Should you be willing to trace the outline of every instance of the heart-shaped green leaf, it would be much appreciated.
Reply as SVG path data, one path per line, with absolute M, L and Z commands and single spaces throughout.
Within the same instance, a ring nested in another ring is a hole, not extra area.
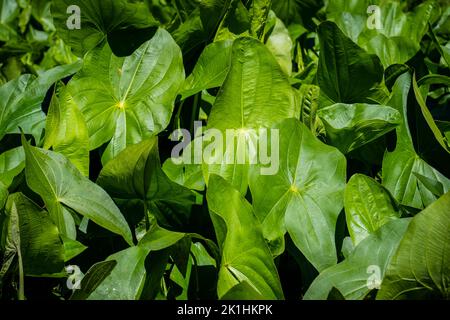
M 90 141 L 90 148 L 95 149 L 105 143 L 111 141 L 103 156 L 103 163 L 112 159 L 129 145 L 135 144 L 164 130 L 170 121 L 176 96 L 184 80 L 184 71 L 180 49 L 166 30 L 159 29 L 151 40 L 147 41 L 130 56 L 123 58 L 119 58 L 114 55 L 108 45 L 95 49 L 86 56 L 82 70 L 71 80 L 67 88 L 74 101 L 83 113 L 88 126 Z
M 283 294 L 279 278 L 272 256 L 263 236 L 261 228 L 250 204 L 241 196 L 239 192 L 221 177 L 217 175 L 212 175 L 207 193 L 208 205 L 222 253 L 222 259 L 219 273 L 218 288 L 218 297 L 233 298 L 226 294 L 236 286 L 244 282 L 252 288 L 255 295 L 250 296 L 250 291 L 246 298 L 259 299 L 283 299 Z
M 279 243 L 287 230 L 296 245 L 317 270 L 322 270 L 337 263 L 335 240 L 335 231 L 337 218 L 343 206 L 346 162 L 345 158 L 338 150 L 319 141 L 305 125 L 294 119 L 287 119 L 276 125 L 274 129 L 279 131 L 280 140 L 279 161 L 279 171 L 274 175 L 262 175 L 259 164 L 252 168 L 249 181 L 255 212 L 262 224 L 264 235 L 272 244 L 273 252 L 280 254 L 283 249 Z

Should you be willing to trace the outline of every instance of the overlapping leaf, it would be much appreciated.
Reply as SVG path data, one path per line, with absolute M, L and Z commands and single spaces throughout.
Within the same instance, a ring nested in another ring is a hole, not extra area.
M 383 68 L 378 57 L 367 53 L 342 32 L 334 22 L 325 22 L 320 24 L 318 31 L 321 49 L 317 74 L 317 80 L 322 92 L 328 99 L 337 103 L 350 103 L 365 102 L 372 88 L 381 82 L 383 74 Z
M 38 138 L 45 125 L 45 115 L 41 108 L 41 104 L 45 97 L 47 91 L 53 83 L 78 71 L 81 65 L 79 62 L 71 65 L 57 67 L 47 71 L 36 77 L 29 74 L 23 75 L 16 79 L 11 81 L 0 87 L 0 140 L 7 134 L 16 133 L 20 133 L 19 126 L 24 133 L 31 134 Z
M 253 130 L 257 133 L 259 128 L 269 128 L 278 121 L 292 117 L 298 117 L 300 111 L 297 102 L 297 97 L 286 76 L 270 51 L 262 44 L 255 39 L 243 37 L 234 41 L 232 51 L 231 68 L 211 111 L 208 121 L 207 129 L 218 129 L 225 137 L 227 128 L 237 130 L 237 144 L 227 142 L 232 148 L 235 156 L 231 164 L 228 156 L 223 156 L 226 150 L 224 147 L 221 161 L 209 160 L 212 164 L 204 165 L 204 174 L 207 181 L 209 174 L 220 174 L 245 194 L 247 188 L 248 160 L 243 163 L 238 163 L 237 152 L 244 152 L 248 156 L 251 152 L 253 141 L 245 136 L 249 136 L 248 129 Z M 236 145 L 240 143 L 246 145 L 239 151 Z
M 430 204 L 438 198 L 430 189 L 417 178 L 417 174 L 428 178 L 442 186 L 442 190 L 444 193 L 450 190 L 450 180 L 428 164 L 416 153 L 408 123 L 408 111 L 407 104 L 412 82 L 412 77 L 408 71 L 398 78 L 393 88 L 393 92 L 389 104 L 402 114 L 402 123 L 397 129 L 397 144 L 394 151 L 386 153 L 383 160 L 383 184 L 401 204 L 420 209 Z
M 156 21 L 152 18 L 148 9 L 144 4 L 132 2 L 127 0 L 79 0 L 75 2 L 70 0 L 53 0 L 51 11 L 58 33 L 64 40 L 67 44 L 71 46 L 76 53 L 81 56 L 103 42 L 116 31 L 125 29 L 130 33 L 134 31 L 156 25 Z
M 305 256 L 319 271 L 336 264 L 335 230 L 337 218 L 343 206 L 346 163 L 345 157 L 336 149 L 321 142 L 315 138 L 305 125 L 294 119 L 288 119 L 276 125 L 274 129 L 279 130 L 280 141 L 279 160 L 279 171 L 274 175 L 261 175 L 260 166 L 256 166 L 252 169 L 250 177 L 250 188 L 252 195 L 255 212 L 262 224 L 264 236 L 272 243 L 274 253 L 281 253 L 284 233 L 288 232 L 295 244 Z
M 219 299 L 225 296 L 229 299 L 234 298 L 227 294 L 231 290 L 235 290 L 236 286 L 244 284 L 254 289 L 246 295 L 246 299 L 279 299 L 284 298 L 278 274 L 269 249 L 264 239 L 261 228 L 250 204 L 229 183 L 219 176 L 212 174 L 207 194 L 208 204 L 222 254 L 222 259 L 219 273 L 218 290 Z
M 130 56 L 123 58 L 119 58 L 114 55 L 108 45 L 94 50 L 86 56 L 82 70 L 72 79 L 67 88 L 74 101 L 82 112 L 87 123 L 90 140 L 90 148 L 95 149 L 105 143 L 110 142 L 103 157 L 104 162 L 109 161 L 129 145 L 137 143 L 164 130 L 168 124 L 173 110 L 175 98 L 184 80 L 184 72 L 180 49 L 166 30 L 159 29 L 151 40 L 147 41 Z
M 44 201 L 52 219 L 59 229 L 60 233 L 74 240 L 76 236 L 75 224 L 73 218 L 67 208 L 69 208 L 107 229 L 122 236 L 130 244 L 132 244 L 132 238 L 130 229 L 125 219 L 121 213 L 107 193 L 97 185 L 81 174 L 70 161 L 60 154 L 53 152 L 30 146 L 23 136 L 22 141 L 26 157 L 26 166 L 25 170 L 27 183 L 32 190 L 41 196 Z
M 158 151 L 158 138 L 151 138 L 140 143 L 129 147 L 119 154 L 115 159 L 111 161 L 103 168 L 97 181 L 97 183 L 110 193 L 112 197 L 122 199 L 138 199 L 144 202 L 149 213 L 155 216 L 161 225 L 170 228 L 179 228 L 189 221 L 190 208 L 195 202 L 195 196 L 190 190 L 169 179 L 165 174 L 161 168 Z
M 345 193 L 344 204 L 348 229 L 354 244 L 356 245 L 368 236 L 373 233 L 385 224 L 400 217 L 399 209 L 391 195 L 377 182 L 372 178 L 359 174 L 355 174 L 349 181 L 346 187 Z
M 373 289 L 379 287 L 383 278 L 390 261 L 396 250 L 408 226 L 410 219 L 398 219 L 384 225 L 374 233 L 370 235 L 359 243 L 350 256 L 342 262 L 323 271 L 314 281 L 306 293 L 303 299 L 310 300 L 326 300 L 333 287 L 338 289 L 345 298 L 349 300 L 362 300 Z
M 359 104 L 336 104 L 319 110 L 317 114 L 324 124 L 327 135 L 331 144 L 335 146 L 345 154 L 352 151 L 373 141 L 392 130 L 400 123 L 401 119 L 400 113 L 391 107 L 379 105 Z
M 443 298 L 448 300 L 450 293 L 450 217 L 450 193 L 447 193 L 414 217 L 405 234 L 387 270 L 385 278 L 376 299 L 406 299 Z

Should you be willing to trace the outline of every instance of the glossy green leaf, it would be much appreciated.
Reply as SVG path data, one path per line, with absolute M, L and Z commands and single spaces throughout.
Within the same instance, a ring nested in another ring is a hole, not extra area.
M 450 216 L 450 193 L 447 193 L 414 217 L 405 234 L 388 268 L 380 290 L 376 299 L 419 299 L 438 298 L 449 299 L 450 295 Z
M 331 144 L 338 148 L 344 154 L 348 153 L 377 139 L 395 128 L 401 122 L 401 116 L 399 112 L 391 107 L 379 105 L 359 104 L 336 104 L 319 110 L 317 114 L 324 124 L 327 135 Z
M 7 151 L 0 155 L 0 170 L 1 176 L 0 180 L 7 184 L 7 185 L 11 183 L 13 178 L 23 170 L 25 157 L 24 151 L 22 147 L 16 147 L 18 148 L 11 149 Z
M 335 22 L 343 32 L 355 42 L 370 53 L 375 54 L 379 57 L 385 68 L 395 64 L 401 64 L 405 63 L 413 57 L 420 49 L 420 42 L 427 30 L 429 21 L 432 16 L 433 8 L 433 1 L 427 1 L 408 12 L 403 9 L 404 5 L 399 1 L 379 1 L 357 0 L 334 0 L 327 3 L 327 17 Z
M 297 101 L 297 97 L 286 76 L 270 51 L 260 42 L 252 38 L 243 38 L 235 39 L 232 50 L 231 68 L 211 111 L 208 121 L 207 129 L 217 129 L 225 135 L 227 129 L 239 129 L 238 140 L 246 144 L 241 152 L 251 153 L 249 149 L 252 142 L 245 142 L 246 130 L 250 129 L 269 128 L 278 121 L 292 117 L 298 117 L 300 111 Z M 210 174 L 219 174 L 229 181 L 244 194 L 247 188 L 248 163 L 238 163 L 237 151 L 233 164 L 229 164 L 226 156 L 222 157 L 221 164 L 215 163 L 203 166 L 206 182 Z
M 64 236 L 60 236 L 63 240 L 64 246 L 64 262 L 68 262 L 69 261 L 80 254 L 85 251 L 88 247 L 87 247 L 81 243 L 75 240 L 70 239 Z
M 351 103 L 364 102 L 369 93 L 370 89 L 382 81 L 383 73 L 383 68 L 378 58 L 374 55 L 369 54 L 348 38 L 344 34 L 334 22 L 324 22 L 319 25 L 318 33 L 321 47 L 317 76 L 317 80 L 323 94 L 336 103 Z
M 402 124 L 396 128 L 397 136 L 397 144 L 394 151 L 386 153 L 383 160 L 382 175 L 382 180 L 383 184 L 391 193 L 397 201 L 404 205 L 420 209 L 430 204 L 438 198 L 417 178 L 416 174 L 419 174 L 430 179 L 437 181 L 442 184 L 444 193 L 450 190 L 450 180 L 428 164 L 417 154 L 414 148 L 412 137 L 407 120 L 408 118 L 408 109 L 407 104 L 412 82 L 412 78 L 410 73 L 405 73 L 399 77 L 394 86 L 392 95 L 388 104 L 401 113 L 402 117 Z
M 108 257 L 105 261 L 115 261 L 118 263 L 111 272 L 98 286 L 89 296 L 87 300 L 134 300 L 139 299 L 145 282 L 146 272 L 144 262 L 150 250 L 139 246 L 135 246 L 116 253 Z
M 184 233 L 174 232 L 166 230 L 160 227 L 156 224 L 153 224 L 152 226 L 140 241 L 139 246 L 143 248 L 148 249 L 152 251 L 156 251 L 164 249 L 170 247 L 179 241 L 187 235 Z
M 397 37 L 388 37 L 383 34 L 378 34 L 372 38 L 364 44 L 364 48 L 369 52 L 376 54 L 380 59 L 384 67 L 388 67 L 395 64 L 400 64 L 405 63 L 417 53 L 418 49 L 418 43 L 412 42 L 410 38 L 405 37 L 401 36 Z
M 224 296 L 237 285 L 245 282 L 257 293 L 250 298 L 257 299 L 283 299 L 283 294 L 278 274 L 269 249 L 264 239 L 261 228 L 250 204 L 242 197 L 238 191 L 222 178 L 216 175 L 212 175 L 207 193 L 208 205 L 222 253 L 222 259 L 219 273 L 218 290 L 219 299 Z
M 60 154 L 53 152 L 30 146 L 23 136 L 22 141 L 25 150 L 26 158 L 26 166 L 25 173 L 28 186 L 35 192 L 41 196 L 44 201 L 52 219 L 62 234 L 72 239 L 76 237 L 73 219 L 65 206 L 86 217 L 101 226 L 124 237 L 129 244 L 132 244 L 132 238 L 130 229 L 125 219 L 110 197 L 105 191 L 82 175 L 65 157 Z
M 401 214 L 394 200 L 387 190 L 386 190 L 377 182 L 371 178 L 361 174 L 356 174 L 351 177 L 345 189 L 344 205 L 348 229 L 355 246 L 368 236 L 372 234 L 382 226 L 392 220 L 400 218 Z
M 360 242 L 349 257 L 340 263 L 323 271 L 314 281 L 309 288 L 304 297 L 305 300 L 325 300 L 333 287 L 337 288 L 347 300 L 362 300 L 373 289 L 380 286 L 380 285 L 390 261 L 396 250 L 408 226 L 410 219 L 397 219 L 384 225 L 375 232 Z
M 202 169 L 201 165 L 197 164 L 178 164 L 173 161 L 171 157 L 164 162 L 163 167 L 164 172 L 171 180 L 192 190 L 201 191 L 205 189 L 205 184 L 203 176 Z
M 60 273 L 64 267 L 64 248 L 57 228 L 49 217 L 48 213 L 44 211 L 29 199 L 20 193 L 10 195 L 6 208 L 10 222 L 18 224 L 13 227 L 18 229 L 20 239 L 16 239 L 21 245 L 15 249 L 21 251 L 17 253 L 22 261 L 25 275 L 38 276 L 44 274 Z M 18 218 L 11 218 L 14 214 Z M 9 229 L 13 226 L 10 225 Z
M 80 284 L 80 288 L 74 292 L 70 299 L 73 300 L 84 300 L 88 298 L 92 294 L 103 281 L 107 277 L 111 274 L 112 270 L 116 267 L 117 263 L 115 260 L 109 260 L 94 264 L 87 272 L 82 279 Z
M 70 65 L 56 67 L 43 73 L 37 77 L 29 74 L 23 75 L 18 78 L 7 83 L 0 87 L 0 141 L 6 134 L 19 133 L 19 126 L 25 134 L 32 134 L 38 138 L 45 125 L 45 115 L 41 108 L 41 104 L 45 97 L 47 91 L 53 83 L 76 72 L 80 68 L 81 64 L 77 63 Z
M 168 32 L 160 28 L 151 40 L 147 41 L 130 56 L 123 58 L 119 58 L 113 55 L 108 45 L 94 50 L 86 56 L 82 70 L 72 79 L 68 86 L 69 93 L 83 114 L 88 126 L 91 150 L 111 141 L 103 156 L 103 162 L 107 162 L 116 156 L 128 146 L 139 142 L 164 130 L 168 124 L 172 114 L 175 99 L 184 79 L 184 74 L 181 51 Z
M 335 0 L 333 1 L 328 1 L 326 5 L 326 11 L 328 19 L 335 22 L 339 27 L 352 41 L 357 42 L 360 34 L 364 29 L 367 23 L 368 19 L 367 11 L 369 7 L 375 1 L 363 0 Z
M 314 266 L 319 271 L 336 264 L 335 230 L 337 218 L 343 206 L 346 163 L 345 157 L 336 149 L 324 144 L 314 137 L 305 125 L 294 119 L 288 119 L 275 126 L 280 135 L 279 170 L 275 175 L 261 175 L 259 165 L 252 168 L 250 178 L 250 189 L 252 194 L 254 210 L 262 224 L 264 236 L 269 241 L 274 252 L 280 251 L 279 243 L 287 230 L 295 244 L 305 256 Z

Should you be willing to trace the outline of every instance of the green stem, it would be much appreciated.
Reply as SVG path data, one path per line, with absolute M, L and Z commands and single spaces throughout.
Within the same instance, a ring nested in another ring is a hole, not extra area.
M 18 299 L 21 300 L 25 300 L 24 287 L 24 271 L 22 258 L 21 254 L 20 249 L 16 252 L 18 252 L 19 272 L 19 286 Z
M 144 212 L 145 222 L 146 230 L 148 231 L 150 228 L 150 222 L 148 216 L 148 208 L 146 200 L 144 198 Z

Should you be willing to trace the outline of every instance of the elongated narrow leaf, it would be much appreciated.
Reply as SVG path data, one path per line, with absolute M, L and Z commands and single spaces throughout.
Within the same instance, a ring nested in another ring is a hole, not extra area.
M 68 86 L 68 90 L 74 101 L 81 110 L 88 125 L 91 149 L 97 148 L 103 144 L 111 141 L 103 157 L 103 162 L 107 162 L 116 156 L 129 145 L 137 143 L 164 130 L 168 124 L 172 114 L 175 99 L 184 79 L 184 71 L 182 61 L 181 51 L 168 32 L 160 28 L 151 40 L 147 41 L 130 56 L 125 58 L 119 58 L 113 55 L 108 45 L 93 50 L 86 56 L 82 70 L 72 79 Z
M 86 217 L 101 226 L 124 237 L 129 244 L 132 244 L 132 238 L 130 229 L 125 219 L 112 200 L 105 191 L 82 175 L 65 157 L 57 153 L 30 146 L 23 136 L 22 141 L 25 150 L 26 158 L 26 167 L 25 171 L 26 175 L 27 183 L 32 190 L 41 196 L 45 203 L 54 222 L 58 227 L 60 232 L 72 239 L 76 238 L 73 232 L 73 221 L 70 220 L 71 216 L 67 216 L 68 211 L 63 207 L 66 206 Z
M 360 174 L 355 174 L 349 181 L 346 187 L 345 193 L 344 204 L 348 229 L 355 246 L 368 236 L 373 233 L 385 224 L 400 217 L 400 213 L 394 200 L 391 196 L 388 191 L 383 188 L 378 182 L 371 178 Z
M 391 258 L 394 254 L 408 226 L 410 219 L 397 219 L 384 225 L 374 233 L 362 240 L 349 257 L 340 263 L 323 271 L 314 281 L 309 288 L 304 297 L 305 300 L 323 300 L 327 298 L 333 287 L 338 289 L 347 300 L 362 300 L 372 289 L 379 288 Z
M 287 230 L 296 245 L 306 257 L 319 271 L 336 264 L 335 230 L 337 218 L 343 206 L 346 162 L 345 158 L 338 150 L 319 141 L 305 125 L 294 119 L 288 119 L 276 125 L 274 129 L 279 130 L 280 139 L 279 164 L 279 171 L 274 175 L 262 175 L 258 165 L 252 168 L 250 179 L 250 188 L 252 195 L 255 212 L 262 224 L 264 235 L 272 244 L 274 252 L 278 252 L 280 240 Z
M 272 0 L 254 0 L 250 9 L 250 14 L 251 18 L 250 25 L 250 31 L 251 35 L 258 39 L 262 39 L 264 37 L 264 33 L 266 22 L 270 12 L 272 4 Z
M 358 148 L 382 136 L 396 127 L 400 123 L 401 119 L 400 113 L 391 107 L 379 105 L 359 104 L 336 104 L 319 110 L 318 114 L 324 125 L 330 142 L 345 154 Z
M 225 296 L 233 298 L 226 294 L 237 285 L 241 285 L 244 282 L 254 290 L 255 295 L 250 296 L 250 291 L 246 297 L 254 299 L 282 299 L 283 295 L 278 274 L 269 249 L 264 239 L 260 225 L 249 203 L 227 182 L 219 176 L 212 174 L 207 194 L 208 204 L 222 253 L 222 259 L 219 273 L 218 288 L 218 298 Z
M 405 234 L 387 270 L 385 278 L 376 299 L 409 299 L 440 298 L 449 299 L 450 293 L 450 193 L 447 193 L 414 217 Z
M 281 20 L 275 17 L 275 25 L 272 31 L 267 40 L 266 45 L 273 54 L 278 62 L 280 66 L 287 76 L 291 76 L 293 67 L 292 66 L 292 59 L 293 42 L 289 34 L 289 31 Z

